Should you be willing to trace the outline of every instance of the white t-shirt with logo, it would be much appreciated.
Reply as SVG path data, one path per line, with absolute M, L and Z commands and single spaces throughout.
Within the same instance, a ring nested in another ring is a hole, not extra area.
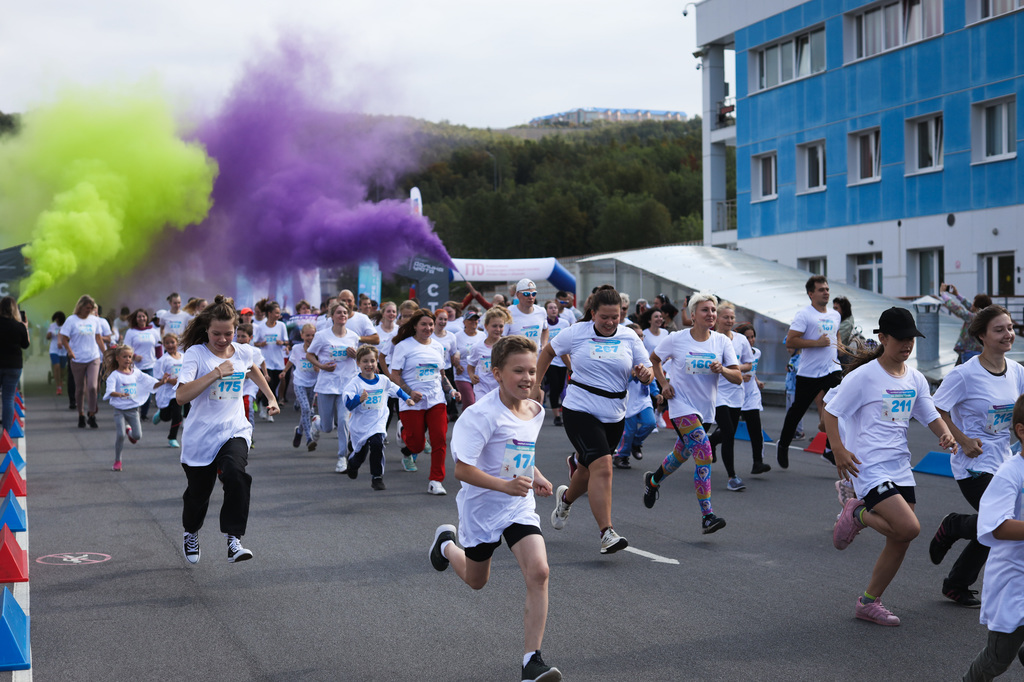
M 289 361 L 294 367 L 292 375 L 292 380 L 295 386 L 308 388 L 315 386 L 318 372 L 306 356 L 307 350 L 303 344 L 295 344 L 290 352 Z
M 435 338 L 431 337 L 427 344 L 422 344 L 414 337 L 409 337 L 395 345 L 389 368 L 392 372 L 401 372 L 402 380 L 410 394 L 414 391 L 420 392 L 423 397 L 411 407 L 403 402 L 398 403 L 400 411 L 415 410 L 426 410 L 435 405 L 446 402 L 442 387 L 441 374 L 450 364 L 444 348 Z
M 347 354 L 346 348 L 357 348 L 359 344 L 358 335 L 346 326 L 345 336 L 339 337 L 333 333 L 333 326 L 317 332 L 314 337 L 307 352 L 313 354 L 321 365 L 325 365 L 331 362 L 335 362 L 335 369 L 331 371 L 322 370 L 318 372 L 314 389 L 316 393 L 340 395 L 347 384 L 358 371 L 356 361 Z
M 167 333 L 174 333 L 180 339 L 193 316 L 184 311 L 179 311 L 179 313 L 165 313 L 160 319 L 162 330 L 161 336 Z
M 368 316 L 363 313 L 357 311 L 350 314 L 349 318 L 346 324 L 346 329 L 355 333 L 358 337 L 371 336 L 377 333 L 374 323 Z
M 145 403 L 153 392 L 153 387 L 157 380 L 143 372 L 138 367 L 133 367 L 131 372 L 126 374 L 118 370 L 111 372 L 106 381 L 106 388 L 103 398 L 110 402 L 111 407 L 122 410 L 130 410 L 138 407 Z M 129 397 L 110 397 L 113 392 L 122 393 L 127 393 Z
M 675 395 L 669 401 L 669 415 L 671 419 L 696 414 L 702 423 L 713 423 L 720 377 L 711 371 L 711 366 L 715 361 L 727 368 L 739 364 L 733 343 L 725 335 L 709 330 L 709 338 L 701 343 L 693 338 L 689 328 L 669 334 L 659 345 L 655 352 L 663 364 L 671 360 L 668 376 Z
M 896 378 L 884 370 L 878 361 L 874 360 L 854 370 L 847 375 L 825 406 L 827 412 L 845 421 L 845 447 L 861 461 L 859 475 L 852 480 L 858 498 L 887 480 L 901 486 L 915 486 L 915 481 L 911 468 L 911 455 L 907 442 L 907 431 L 911 417 L 926 425 L 940 418 L 935 408 L 926 378 L 917 370 L 905 365 L 904 375 Z
M 559 317 L 557 323 L 553 325 L 549 323 L 548 327 L 549 335 L 548 343 L 549 343 L 563 331 L 572 325 L 564 318 Z M 552 366 L 561 367 L 565 368 L 565 364 L 560 355 L 556 355 L 553 359 L 551 363 Z
M 451 363 L 454 355 L 457 351 L 457 341 L 454 333 L 446 330 L 444 337 L 440 337 L 435 334 L 433 338 L 439 342 L 444 348 L 446 357 L 448 360 L 448 366 L 451 367 Z
M 247 396 L 251 398 L 255 398 L 259 390 L 256 384 L 251 378 L 247 378 L 243 386 L 243 395 Z M 253 366 L 262 370 L 263 365 L 265 361 L 265 357 L 260 348 L 251 346 L 253 353 Z
M 504 336 L 521 335 L 533 341 L 538 347 L 538 352 L 540 351 L 542 332 L 548 328 L 546 311 L 535 304 L 531 313 L 523 313 L 518 306 L 512 306 L 509 310 L 513 321 L 505 327 Z
M 287 346 L 277 344 L 278 340 L 288 342 L 288 332 L 285 324 L 279 320 L 271 327 L 264 323 L 254 329 L 253 344 L 265 341 L 267 345 L 259 348 L 267 365 L 267 370 L 283 370 L 287 351 Z
M 137 367 L 144 370 L 153 368 L 156 363 L 155 349 L 161 343 L 159 331 L 152 327 L 141 330 L 133 327 L 127 330 L 124 337 L 123 345 L 131 347 L 136 355 L 142 359 L 135 363 Z
M 715 406 L 725 406 L 733 408 L 742 408 L 745 398 L 745 384 L 733 384 L 720 374 L 718 378 L 718 388 Z M 754 355 L 747 339 L 744 334 L 733 333 L 731 341 L 737 360 L 737 364 L 753 363 Z
M 346 404 L 354 396 L 360 396 L 365 389 L 369 397 L 351 411 L 348 423 L 350 440 L 352 444 L 353 452 L 358 452 L 372 435 L 385 433 L 388 414 L 387 399 L 398 397 L 399 387 L 383 375 L 376 375 L 372 382 L 367 381 L 358 373 L 347 385 L 342 394 L 342 399 Z
M 63 346 L 59 343 L 60 327 L 56 322 L 51 322 L 47 331 L 51 335 L 49 349 L 49 354 L 56 354 L 61 357 L 65 357 L 67 354 Z
M 466 369 L 469 363 L 470 351 L 485 339 L 487 335 L 478 330 L 476 334 L 469 336 L 463 330 L 456 333 L 455 337 L 457 350 L 460 355 L 460 364 L 463 371 L 456 370 L 456 380 L 461 381 L 469 381 L 469 377 Z
M 520 419 L 500 401 L 500 391 L 492 391 L 478 400 L 464 411 L 454 426 L 451 442 L 452 460 L 473 466 L 490 475 L 509 480 L 517 474 L 533 477 L 533 463 L 537 438 L 544 420 L 543 408 L 530 420 Z M 502 492 L 479 487 L 463 482 L 456 498 L 459 516 L 459 539 L 462 546 L 469 547 L 497 541 L 503 531 L 514 523 L 539 527 L 541 521 L 535 510 L 534 492 L 530 490 L 525 497 L 511 496 Z
M 969 438 L 982 440 L 982 454 L 975 458 L 965 456 L 960 447 L 951 458 L 951 465 L 955 480 L 970 478 L 970 471 L 995 473 L 1003 462 L 1012 455 L 1010 448 L 1012 433 L 1011 427 L 1013 406 L 1017 398 L 1024 393 L 1024 366 L 1007 359 L 1005 374 L 993 375 L 980 364 L 980 357 L 976 356 L 950 371 L 933 397 L 936 407 L 949 413 L 955 425 Z
M 183 356 L 179 353 L 178 358 L 174 358 L 169 353 L 165 353 L 157 360 L 154 370 L 153 375 L 157 381 L 161 380 L 165 374 L 169 374 L 173 377 L 169 382 L 158 387 L 155 394 L 156 404 L 158 408 L 162 409 L 168 406 L 171 401 L 175 399 L 176 385 L 183 361 Z
M 659 334 L 655 335 L 652 328 L 643 330 L 643 342 L 649 353 L 654 352 L 659 344 L 671 333 L 662 328 L 658 330 Z
M 761 355 L 760 349 L 754 348 L 750 348 L 753 354 L 752 369 L 749 373 L 751 377 L 749 381 L 745 381 L 742 385 L 744 393 L 744 398 L 742 408 L 743 411 L 756 410 L 760 412 L 763 408 L 761 392 L 757 385 L 757 371 Z
M 251 443 L 252 428 L 245 416 L 242 399 L 245 376 L 253 366 L 253 347 L 232 342 L 233 355 L 228 359 L 233 367 L 233 373 L 215 381 L 191 402 L 191 408 L 183 423 L 181 463 L 191 466 L 205 466 L 211 464 L 223 445 L 232 438 L 244 438 L 247 446 Z M 214 355 L 204 344 L 190 347 L 185 351 L 179 377 L 179 385 L 188 383 L 217 369 L 225 360 Z
M 977 524 L 977 538 L 980 543 L 991 548 L 985 567 L 984 583 L 982 588 L 980 622 L 994 632 L 1011 633 L 1024 624 L 1024 543 L 1013 540 L 998 540 L 992 534 L 1006 520 L 1022 520 L 1021 510 L 1022 490 L 1024 483 L 1024 457 L 1013 456 L 1001 465 L 990 482 L 981 499 Z
M 69 338 L 69 345 L 74 357 L 73 362 L 80 363 L 88 363 L 100 358 L 102 354 L 96 340 L 96 335 L 101 333 L 101 328 L 98 316 L 90 315 L 84 319 L 76 315 L 70 315 L 60 330 L 60 334 Z
M 826 347 L 810 347 L 801 349 L 801 358 L 796 376 L 819 378 L 842 370 L 837 361 L 837 338 L 840 321 L 840 314 L 830 307 L 824 312 L 818 312 L 812 305 L 808 305 L 797 313 L 789 330 L 801 333 L 801 339 L 815 341 L 823 334 L 829 335 L 830 345 Z
M 577 322 L 563 331 L 549 343 L 556 355 L 569 355 L 572 366 L 572 379 L 588 386 L 614 393 L 625 392 L 632 374 L 635 365 L 651 366 L 649 355 L 640 339 L 634 331 L 622 325 L 617 326 L 613 335 L 609 337 L 603 337 L 597 334 L 594 322 Z M 603 423 L 614 423 L 624 419 L 626 410 L 625 396 L 620 399 L 599 396 L 571 383 L 567 388 L 563 406 L 569 409 L 590 414 Z

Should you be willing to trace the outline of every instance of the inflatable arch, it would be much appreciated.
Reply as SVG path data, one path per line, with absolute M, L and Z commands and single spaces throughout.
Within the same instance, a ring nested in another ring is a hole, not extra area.
M 576 294 L 576 280 L 554 257 L 547 258 L 517 259 L 475 259 L 453 258 L 454 269 L 449 271 L 449 280 L 459 280 L 500 282 L 513 282 L 523 278 L 535 280 L 547 280 L 557 289 Z

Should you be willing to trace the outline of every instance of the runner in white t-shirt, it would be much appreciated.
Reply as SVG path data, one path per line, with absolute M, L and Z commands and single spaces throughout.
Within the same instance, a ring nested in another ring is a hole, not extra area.
M 102 354 L 106 351 L 106 344 L 102 337 L 99 319 L 94 313 L 97 307 L 94 299 L 88 295 L 82 295 L 76 304 L 74 314 L 68 317 L 60 330 L 60 342 L 66 349 L 75 386 L 75 404 L 78 410 L 78 428 L 85 428 L 87 423 L 92 428 L 98 428 L 95 416 L 98 408 L 97 404 L 98 382 Z M 85 399 L 88 398 L 88 420 L 87 420 Z
M 285 323 L 281 322 L 281 307 L 276 301 L 269 301 L 264 306 L 266 317 L 263 323 L 254 327 L 254 331 L 252 344 L 261 351 L 265 361 L 271 390 L 276 395 L 288 353 L 288 333 Z M 264 411 L 260 416 L 266 420 L 272 422 L 273 418 Z M 264 399 L 258 399 L 261 405 L 265 405 Z
M 352 291 L 346 289 L 339 292 L 337 299 L 347 305 L 350 311 L 349 320 L 346 326 L 348 330 L 354 332 L 359 338 L 359 344 L 367 344 L 375 346 L 380 343 L 380 339 L 377 334 L 374 324 L 367 315 L 358 311 L 356 304 L 355 298 Z
M 986 568 L 981 604 L 980 622 L 988 628 L 987 645 L 975 658 L 963 679 L 972 682 L 981 682 L 991 680 L 1005 672 L 1018 657 L 1024 638 L 1024 519 L 1022 515 L 1022 489 L 1024 485 L 1024 456 L 1017 455 L 1006 460 L 995 473 L 981 500 L 977 528 L 978 540 L 991 549 Z M 1024 438 L 1024 395 L 1016 400 L 1011 416 L 1013 436 L 1018 441 Z
M 660 310 L 654 310 L 650 316 L 650 325 L 647 329 L 643 330 L 643 342 L 649 353 L 653 353 L 661 342 L 667 337 L 668 333 L 663 327 L 664 315 Z
M 543 421 L 543 407 L 529 397 L 537 382 L 535 343 L 520 336 L 501 338 L 495 346 L 493 371 L 500 386 L 465 411 L 455 426 L 452 439 L 452 452 L 456 463 L 455 474 L 462 484 L 457 499 L 459 518 L 458 538 L 463 546 L 457 544 L 455 527 L 448 524 L 437 527 L 429 554 L 432 567 L 443 572 L 450 564 L 458 576 L 472 588 L 481 589 L 489 580 L 492 554 L 504 538 L 517 561 L 525 578 L 527 591 L 524 620 L 525 642 L 521 679 L 554 682 L 562 679 L 560 671 L 544 664 L 540 651 L 547 616 L 548 568 L 546 550 L 535 509 L 534 495 L 551 496 L 551 485 L 535 465 L 535 446 Z
M 678 436 L 673 448 L 656 471 L 645 473 L 644 505 L 651 509 L 659 496 L 662 481 L 692 456 L 695 464 L 694 487 L 702 516 L 701 527 L 704 534 L 714 533 L 726 525 L 726 521 L 714 514 L 711 499 L 711 476 L 712 450 L 706 433 L 708 424 L 713 417 L 720 383 L 719 376 L 725 376 L 732 384 L 739 385 L 742 379 L 734 347 L 729 339 L 713 330 L 717 317 L 717 297 L 710 292 L 702 291 L 689 298 L 688 311 L 693 327 L 667 335 L 650 357 L 663 397 L 668 400 L 670 420 Z M 670 375 L 666 376 L 662 366 L 671 361 Z
M 457 341 L 454 333 L 447 330 L 448 320 L 448 313 L 446 308 L 440 308 L 435 313 L 435 324 L 433 337 L 444 347 L 445 354 L 448 359 L 448 366 L 444 371 L 451 385 L 455 387 L 454 365 L 458 364 L 459 359 L 458 354 Z M 458 406 L 453 400 L 447 400 L 446 408 L 449 421 L 455 421 L 458 416 Z
M 754 357 L 749 372 L 743 373 L 743 382 L 744 398 L 740 418 L 746 423 L 752 449 L 753 465 L 750 473 L 756 475 L 770 471 L 771 467 L 763 461 L 763 431 L 760 414 L 763 409 L 762 397 L 761 392 L 764 386 L 758 377 L 757 372 L 759 363 L 762 353 L 755 345 L 756 341 L 756 332 L 752 324 L 744 323 L 734 327 L 734 333 L 745 335 Z
M 168 333 L 174 333 L 180 339 L 192 317 L 188 313 L 181 310 L 181 298 L 179 294 L 175 293 L 171 293 L 166 299 L 170 308 L 164 315 L 160 316 L 161 334 L 161 338 Z
M 380 341 L 375 346 L 378 351 L 378 358 L 380 371 L 384 371 L 387 356 L 391 350 L 391 341 L 398 329 L 396 322 L 398 313 L 396 303 L 387 300 L 380 305 L 380 323 L 374 327 Z M 391 421 L 397 417 L 399 409 L 397 399 L 388 398 L 388 413 L 386 425 L 386 429 L 390 428 Z
M 551 409 L 555 411 L 554 426 L 563 426 L 561 401 L 567 385 L 568 370 L 561 356 L 555 356 L 542 379 Z M 551 341 L 572 324 L 566 318 L 558 316 L 558 304 L 553 300 L 545 301 L 544 308 L 547 315 L 548 336 Z
M 648 355 L 636 333 L 620 324 L 621 298 L 613 287 L 606 285 L 597 290 L 588 300 L 589 317 L 560 332 L 541 352 L 537 372 L 542 376 L 556 356 L 569 356 L 572 374 L 563 404 L 563 419 L 565 431 L 577 454 L 575 460 L 570 457 L 570 470 L 575 463 L 568 486 L 560 486 L 556 492 L 556 505 L 550 519 L 556 530 L 564 527 L 572 504 L 586 493 L 601 535 L 601 554 L 613 553 L 626 548 L 629 541 L 616 532 L 611 523 L 612 485 L 612 457 L 623 434 L 628 382 L 633 376 L 648 384 L 652 379 Z M 539 386 L 534 386 L 534 398 L 539 397 Z
M 469 382 L 472 386 L 477 400 L 498 387 L 491 371 L 491 352 L 494 346 L 503 334 L 505 327 L 509 324 L 510 316 L 507 310 L 500 306 L 494 306 L 484 314 L 484 330 L 486 334 L 483 340 L 472 347 L 466 360 Z
M 535 283 L 526 277 L 517 282 L 516 293 L 519 302 L 508 310 L 512 319 L 506 330 L 506 335 L 522 335 L 534 342 L 541 348 L 547 344 L 549 338 L 547 312 L 539 306 L 535 305 L 538 293 Z
M 179 342 L 178 335 L 171 333 L 166 333 L 162 339 L 164 352 L 155 365 L 153 377 L 157 379 L 155 399 L 157 409 L 153 417 L 153 424 L 157 425 L 162 421 L 170 422 L 170 429 L 168 435 L 168 446 L 174 448 L 180 448 L 178 437 L 182 421 L 182 409 L 175 399 L 175 389 L 184 357 L 178 352 Z
M 306 353 L 306 358 L 318 371 L 315 387 L 319 414 L 312 422 L 314 438 L 319 438 L 319 432 L 330 433 L 337 427 L 338 433 L 338 451 L 335 472 L 344 473 L 347 468 L 348 442 L 348 412 L 341 398 L 344 388 L 358 371 L 354 360 L 360 337 L 346 328 L 350 310 L 345 303 L 335 302 L 328 311 L 333 323 L 332 327 L 317 332 Z
M 313 414 L 312 405 L 314 398 L 314 389 L 317 377 L 317 370 L 306 356 L 310 345 L 315 337 L 316 329 L 314 323 L 307 323 L 300 329 L 301 343 L 297 343 L 292 347 L 286 366 L 294 367 L 292 374 L 292 382 L 295 399 L 300 411 L 300 423 L 295 429 L 292 445 L 297 448 L 301 443 L 302 437 L 306 436 L 308 452 L 315 450 L 319 434 L 312 427 Z
M 472 349 L 486 337 L 486 333 L 479 331 L 478 326 L 480 315 L 474 310 L 466 310 L 461 318 L 463 328 L 455 334 L 458 353 L 458 362 L 455 366 L 455 372 L 456 386 L 462 398 L 463 411 L 475 402 L 475 388 L 467 372 L 468 360 Z
M 107 365 L 108 374 L 104 399 L 109 401 L 114 411 L 115 445 L 115 457 L 112 470 L 116 472 L 122 471 L 122 453 L 125 436 L 134 444 L 143 437 L 139 412 L 139 406 L 148 400 L 153 391 L 155 379 L 133 366 L 133 350 L 130 346 L 124 345 L 108 354 Z
M 180 405 L 192 403 L 184 423 L 181 460 L 189 484 L 183 498 L 183 553 L 191 564 L 200 560 L 199 531 L 203 524 L 217 478 L 223 485 L 224 494 L 220 517 L 220 529 L 227 537 L 228 561 L 234 563 L 252 558 L 252 552 L 242 546 L 240 540 L 246 531 L 252 477 L 245 471 L 252 428 L 245 417 L 241 399 L 243 383 L 247 376 L 254 380 L 268 400 L 271 415 L 279 411 L 275 398 L 261 372 L 252 365 L 253 348 L 232 343 L 238 317 L 232 305 L 220 294 L 213 303 L 197 314 L 182 340 L 185 352 L 175 397 Z
M 878 328 L 879 348 L 872 354 L 854 358 L 848 373 L 825 407 L 823 418 L 840 478 L 849 480 L 852 475 L 857 498 L 848 500 L 836 520 L 833 535 L 834 546 L 841 550 L 846 548 L 863 528 L 869 526 L 886 537 L 885 545 L 875 565 L 866 590 L 856 603 L 855 617 L 882 625 L 897 626 L 901 621 L 881 604 L 880 597 L 897 573 L 911 542 L 920 533 L 920 524 L 914 512 L 916 498 L 907 433 L 911 416 L 927 426 L 939 437 L 940 448 L 956 450 L 956 442 L 934 406 L 927 381 L 921 373 L 905 364 L 920 333 L 910 312 L 893 306 L 881 315 Z M 842 433 L 839 428 L 839 418 L 846 424 Z
M 60 342 L 60 328 L 67 319 L 62 311 L 56 311 L 53 315 L 45 338 L 49 341 L 49 353 L 51 368 L 51 373 L 55 381 L 56 395 L 62 395 L 63 389 L 63 375 L 68 362 L 67 357 L 67 351 Z
M 430 458 L 431 462 L 427 493 L 434 495 L 446 495 L 443 485 L 447 447 L 446 439 L 448 422 L 445 404 L 445 396 L 458 400 L 460 396 L 442 371 L 450 364 L 442 346 L 433 336 L 434 316 L 429 310 L 421 308 L 410 317 L 393 339 L 394 349 L 388 365 L 392 381 L 412 397 L 413 405 L 400 404 L 400 418 L 402 423 L 403 465 L 407 471 L 416 471 L 415 458 L 424 450 L 428 432 L 431 446 Z
M 951 459 L 952 473 L 964 498 L 976 511 L 987 487 L 1003 462 L 1011 457 L 1010 439 L 1013 404 L 1024 391 L 1024 368 L 1017 362 L 1007 360 L 1006 355 L 1012 348 L 1015 336 L 1012 319 L 1004 308 L 993 305 L 978 311 L 969 328 L 969 333 L 982 347 L 981 354 L 954 368 L 945 378 L 934 396 L 935 405 L 960 447 Z M 977 541 L 978 515 L 952 512 L 944 517 L 930 544 L 929 553 L 933 563 L 939 564 L 957 539 L 970 540 L 943 582 L 942 593 L 963 607 L 974 608 L 981 604 L 971 587 L 977 580 L 988 555 L 988 548 Z
M 141 308 L 132 313 L 129 319 L 131 325 L 125 333 L 123 343 L 136 349 L 134 361 L 136 367 L 152 377 L 156 361 L 156 349 L 161 343 L 161 335 L 158 328 L 154 327 L 149 320 L 148 313 Z M 149 401 L 142 404 L 140 413 L 141 419 L 145 421 L 149 418 Z
M 843 377 L 842 369 L 838 361 L 837 342 L 840 319 L 840 314 L 828 305 L 830 293 L 828 282 L 824 276 L 814 275 L 807 280 L 805 288 L 811 304 L 799 311 L 795 317 L 786 336 L 786 348 L 801 350 L 801 357 L 797 373 L 794 400 L 787 413 L 777 447 L 777 456 L 780 467 L 788 468 L 788 449 L 796 433 L 798 424 L 811 404 L 817 403 L 819 414 L 823 412 L 822 397 L 830 389 L 838 385 Z
M 729 479 L 727 489 L 733 491 L 743 491 L 746 486 L 736 473 L 734 463 L 735 434 L 742 410 L 745 394 L 743 383 L 735 384 L 723 376 L 719 376 L 715 415 L 716 429 L 709 437 L 713 455 L 713 460 L 718 444 L 722 445 L 722 461 L 726 468 Z M 744 335 L 732 331 L 736 319 L 735 306 L 728 302 L 720 302 L 717 311 L 716 331 L 727 337 L 732 343 L 741 374 L 750 371 L 754 357 L 748 341 Z M 764 465 L 757 473 L 765 473 Z

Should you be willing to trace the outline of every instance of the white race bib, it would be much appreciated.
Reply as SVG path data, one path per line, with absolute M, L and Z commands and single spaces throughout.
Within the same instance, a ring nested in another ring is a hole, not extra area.
M 915 390 L 909 389 L 907 390 L 886 390 L 882 396 L 883 405 L 882 414 L 883 421 L 905 422 L 910 420 L 917 394 Z
M 331 358 L 336 362 L 343 360 L 347 358 L 347 346 L 331 346 Z
M 278 338 L 276 334 L 269 334 L 264 337 L 265 342 L 269 345 L 275 345 Z
M 229 400 L 242 398 L 243 392 L 243 385 L 245 377 L 245 372 L 235 372 L 213 383 L 210 392 L 210 399 L 215 400 Z
M 181 364 L 171 365 L 169 374 L 175 377 L 179 376 L 181 368 Z
M 367 389 L 367 398 L 361 403 L 360 408 L 365 411 L 378 410 L 383 408 L 386 402 L 383 389 Z
M 524 476 L 532 479 L 534 474 L 535 443 L 533 442 L 510 439 L 506 443 L 500 476 L 509 479 Z
M 421 364 L 417 366 L 417 378 L 422 381 L 427 381 L 438 375 L 438 364 Z
M 132 397 L 137 395 L 137 385 L 136 381 L 131 383 L 125 384 L 123 386 L 123 391 L 127 396 Z
M 535 341 L 539 339 L 540 335 L 540 325 L 532 325 L 523 328 L 521 334 L 527 338 Z
M 561 332 L 562 328 L 549 328 L 549 341 L 554 340 L 560 332 Z
M 300 361 L 300 371 L 311 372 L 314 370 L 312 363 L 308 360 L 304 359 Z
M 690 352 L 685 358 L 685 370 L 687 374 L 700 375 L 712 374 L 711 365 L 717 361 L 717 356 L 712 353 L 702 353 Z
M 819 327 L 820 335 L 824 335 L 833 336 L 837 329 L 837 326 L 834 320 L 829 318 L 824 318 L 819 320 L 818 327 Z
M 602 340 L 592 339 L 588 342 L 590 352 L 589 354 L 591 359 L 615 359 L 618 355 L 621 349 L 621 341 L 613 339 Z
M 1004 405 L 996 405 L 987 411 L 987 422 L 985 427 L 985 431 L 990 434 L 995 435 L 1007 429 L 1011 426 L 1012 420 L 1013 404 L 1008 404 Z

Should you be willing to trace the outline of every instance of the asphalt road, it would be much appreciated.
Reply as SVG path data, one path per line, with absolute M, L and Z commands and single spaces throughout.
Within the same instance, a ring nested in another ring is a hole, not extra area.
M 473 592 L 453 574 L 432 571 L 426 554 L 436 524 L 457 522 L 453 468 L 449 466 L 446 497 L 428 497 L 426 465 L 415 473 L 402 472 L 396 446 L 389 447 L 386 492 L 371 491 L 367 470 L 356 481 L 334 473 L 333 442 L 326 435 L 317 453 L 291 449 L 290 440 L 297 418 L 290 403 L 274 424 L 258 422 L 249 470 L 254 479 L 249 529 L 244 541 L 255 560 L 231 566 L 218 528 L 219 488 L 202 534 L 202 561 L 193 567 L 181 558 L 181 497 L 185 482 L 176 451 L 167 447 L 165 426 L 144 425 L 144 440 L 126 448 L 123 473 L 110 472 L 114 437 L 109 407 L 101 407 L 99 430 L 79 430 L 65 398 L 54 397 L 37 366 L 27 372 L 32 639 L 35 680 L 517 680 L 521 655 L 524 584 L 511 554 L 503 547 L 496 552 L 490 585 Z M 940 595 L 943 570 L 928 561 L 927 542 L 944 513 L 969 510 L 951 479 L 918 474 L 918 512 L 924 529 L 883 600 L 904 622 L 896 629 L 855 620 L 854 601 L 864 588 L 884 538 L 868 529 L 843 553 L 831 547 L 831 530 L 836 512 L 835 471 L 807 452 L 791 451 L 791 468 L 751 478 L 744 493 L 726 492 L 724 468 L 717 464 L 713 474 L 713 508 L 729 525 L 715 535 L 702 536 L 690 469 L 682 469 L 664 483 L 660 500 L 652 511 L 642 506 L 642 473 L 655 467 L 674 440 L 664 429 L 648 439 L 644 461 L 615 474 L 613 520 L 632 547 L 679 564 L 627 552 L 600 556 L 598 531 L 584 499 L 577 503 L 564 531 L 550 529 L 551 498 L 539 502 L 551 567 L 550 610 L 543 652 L 568 680 L 958 680 L 986 639 L 976 611 L 962 609 Z M 568 440 L 548 415 L 538 446 L 538 465 L 556 485 L 564 481 Z M 110 555 L 100 563 L 41 564 L 38 557 L 65 553 Z M 911 429 L 915 461 L 936 445 L 932 435 L 916 423 Z M 768 432 L 776 436 L 784 413 L 772 407 L 763 414 Z M 749 444 L 740 443 L 737 456 L 741 473 L 750 470 Z

